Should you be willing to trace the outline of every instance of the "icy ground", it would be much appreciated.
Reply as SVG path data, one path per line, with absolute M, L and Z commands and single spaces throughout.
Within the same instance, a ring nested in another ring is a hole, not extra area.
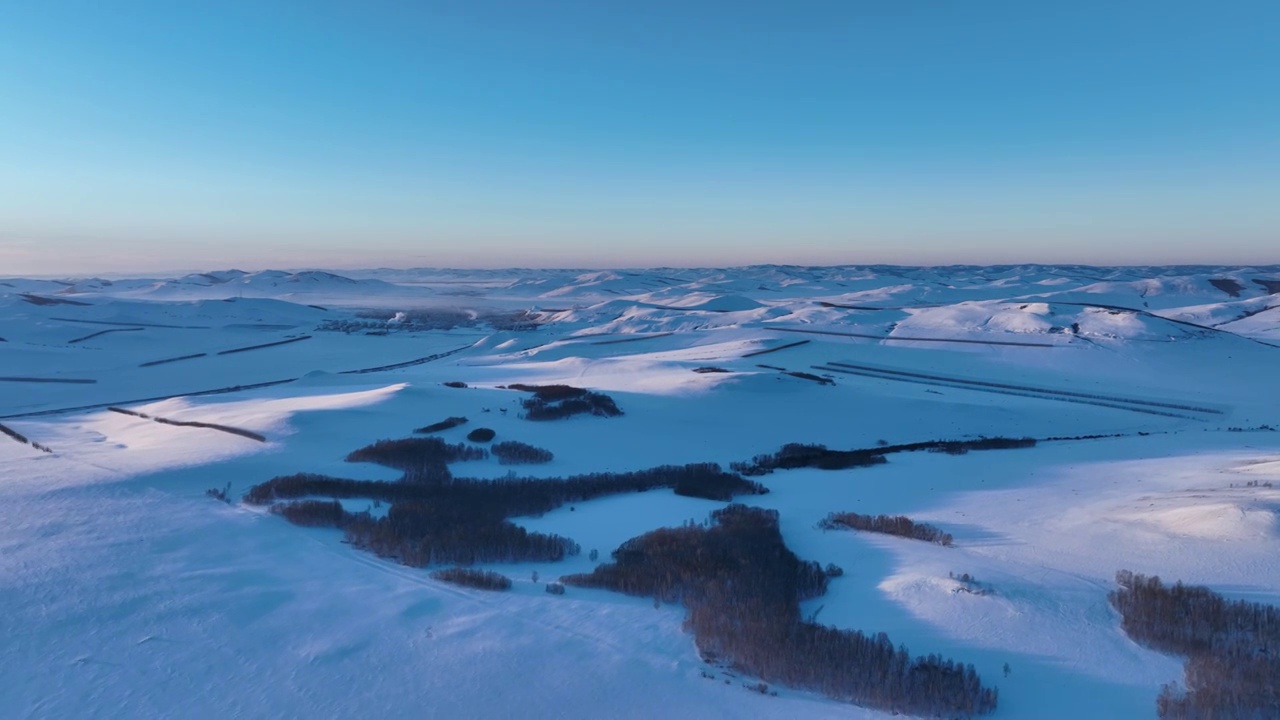
M 726 465 L 800 441 L 842 449 L 976 436 L 1104 437 L 1043 442 L 1023 450 L 899 454 L 872 469 L 780 471 L 761 478 L 772 493 L 743 501 L 780 510 L 784 540 L 801 558 L 844 567 L 826 595 L 804 606 L 821 623 L 887 634 L 912 651 L 972 662 L 1001 695 L 997 718 L 1151 718 L 1160 684 L 1181 679 L 1181 662 L 1129 642 L 1105 596 L 1120 568 L 1209 586 L 1231 597 L 1280 601 L 1280 432 L 1280 325 L 1280 268 L 1104 268 L 1023 266 L 992 268 L 747 268 L 731 270 L 551 271 L 374 270 L 356 273 L 220 271 L 174 279 L 0 279 L 0 423 L 36 445 L 0 437 L 0 717 L 882 717 L 877 713 L 786 688 L 764 697 L 699 660 L 678 608 L 601 591 L 542 592 L 545 580 L 589 569 L 623 541 L 657 527 L 704 519 L 721 504 L 660 491 L 604 498 L 520 521 L 528 528 L 571 536 L 585 551 L 563 563 L 491 566 L 516 581 L 510 594 L 465 590 L 350 548 L 337 531 L 302 529 L 251 507 L 210 500 L 204 491 L 231 483 L 233 497 L 276 475 L 305 471 L 365 479 L 395 479 L 388 468 L 342 462 L 348 450 L 459 414 L 472 423 L 442 436 L 454 443 L 476 425 L 555 452 L 553 463 L 519 470 L 544 477 L 710 460 Z M 513 382 L 564 383 L 609 392 L 626 415 L 535 423 L 518 417 L 520 393 L 496 388 Z M 830 511 L 905 514 L 953 533 L 956 547 L 814 527 Z M 222 424 L 266 436 L 266 441 L 111 412 L 110 405 L 172 420 Z M 490 459 L 457 466 L 456 475 L 500 478 L 510 469 Z M 959 592 L 963 572 L 991 592 Z

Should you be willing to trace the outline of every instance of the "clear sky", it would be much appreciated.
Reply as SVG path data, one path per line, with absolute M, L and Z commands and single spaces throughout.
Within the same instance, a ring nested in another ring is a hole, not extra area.
M 753 263 L 1280 262 L 1280 2 L 1149 0 L 645 0 L 469 0 L 129 1 L 10 0 L 0 3 L 0 274 L 279 267 L 728 265 Z

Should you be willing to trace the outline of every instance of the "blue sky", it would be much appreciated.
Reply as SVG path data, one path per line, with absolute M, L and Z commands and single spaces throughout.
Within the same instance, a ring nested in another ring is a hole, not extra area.
M 599 266 L 894 262 L 908 264 L 1043 262 L 1136 263 L 1280 261 L 1280 2 L 1066 2 L 909 0 L 750 2 L 487 1 L 114 2 L 16 1 L 0 4 L 0 274 L 319 266 Z

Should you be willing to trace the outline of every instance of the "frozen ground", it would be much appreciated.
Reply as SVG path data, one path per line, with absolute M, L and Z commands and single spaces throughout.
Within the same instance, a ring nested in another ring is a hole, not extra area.
M 803 559 L 842 565 L 847 573 L 804 609 L 825 624 L 887 634 L 916 654 L 938 653 L 974 665 L 1000 692 L 999 718 L 1152 717 L 1159 685 L 1181 678 L 1181 662 L 1128 641 L 1105 597 L 1119 568 L 1208 585 L 1228 595 L 1271 603 L 1280 601 L 1280 432 L 1280 299 L 1280 268 L 1024 268 L 747 268 L 734 270 L 518 271 L 217 272 L 174 279 L 0 280 L 0 423 L 49 451 L 0 436 L 0 611 L 9 645 L 0 658 L 1 715 L 21 717 L 278 717 L 378 715 L 385 717 L 881 717 L 877 713 L 784 688 L 773 698 L 742 689 L 745 678 L 706 678 L 678 608 L 595 590 L 550 597 L 532 580 L 588 570 L 624 540 L 658 527 L 703 519 L 720 504 L 659 491 L 593 500 L 520 522 L 578 540 L 585 552 L 562 563 L 492 566 L 516 582 L 507 595 L 463 590 L 348 547 L 337 531 L 301 529 L 253 508 L 208 500 L 204 491 L 231 483 L 233 496 L 276 475 L 308 470 L 362 479 L 395 479 L 390 469 L 341 461 L 349 450 L 456 414 L 472 424 L 442 435 L 453 442 L 478 425 L 555 452 L 554 462 L 522 471 L 547 476 L 703 461 L 727 464 L 800 441 L 842 449 L 986 435 L 1105 438 L 1046 442 L 1022 451 L 893 454 L 886 465 L 841 471 L 785 470 L 760 478 L 772 492 L 745 501 L 779 510 L 785 542 Z M 512 382 L 560 382 L 610 392 L 626 415 L 539 423 L 518 418 L 519 393 L 496 388 Z M 830 511 L 905 514 L 952 532 L 956 547 L 814 528 Z M 262 434 L 266 442 L 205 428 L 168 425 L 107 410 L 109 404 L 171 420 L 216 423 Z M 510 469 L 490 459 L 454 467 L 457 475 L 500 478 Z M 963 572 L 991 590 L 987 595 L 958 592 Z M 825 385 L 784 371 L 830 377 Z

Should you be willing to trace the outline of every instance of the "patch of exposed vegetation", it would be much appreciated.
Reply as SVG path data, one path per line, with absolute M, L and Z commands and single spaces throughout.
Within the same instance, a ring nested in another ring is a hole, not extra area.
M 911 659 L 905 648 L 896 648 L 883 633 L 872 637 L 857 631 L 835 629 L 801 619 L 799 602 L 825 593 L 828 577 L 817 563 L 800 561 L 786 546 L 779 531 L 776 511 L 732 505 L 712 513 L 712 526 L 691 525 L 656 530 L 623 543 L 613 554 L 614 562 L 598 566 L 592 573 L 563 577 L 565 584 L 610 589 L 631 595 L 655 598 L 655 602 L 681 603 L 689 610 L 685 626 L 693 632 L 700 654 L 710 662 L 722 661 L 765 680 L 819 692 L 834 698 L 896 713 L 955 718 L 984 714 L 996 708 L 997 692 L 983 686 L 974 668 L 935 656 Z
M 935 526 L 916 522 L 905 516 L 867 515 L 850 512 L 840 513 L 833 512 L 817 524 L 822 530 L 847 529 L 879 533 L 934 543 L 945 546 L 952 546 L 953 537 Z

